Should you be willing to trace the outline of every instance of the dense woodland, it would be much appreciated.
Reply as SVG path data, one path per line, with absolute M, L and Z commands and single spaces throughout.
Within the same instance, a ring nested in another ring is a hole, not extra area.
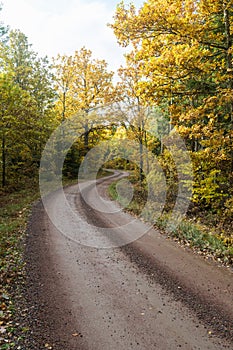
M 156 182 L 156 172 L 146 157 L 145 148 L 156 156 L 166 176 L 168 186 L 167 211 L 171 209 L 169 201 L 173 202 L 177 184 L 175 165 L 167 147 L 163 145 L 162 139 L 175 129 L 185 142 L 193 164 L 193 194 L 189 214 L 201 217 L 211 214 L 224 236 L 232 239 L 231 226 L 233 211 L 233 148 L 232 144 L 233 100 L 233 0 L 147 0 L 141 9 L 137 10 L 134 5 L 126 6 L 122 1 L 117 7 L 111 26 L 120 45 L 131 48 L 125 56 L 125 66 L 119 68 L 117 83 L 104 60 L 94 59 L 91 51 L 85 48 L 78 49 L 72 56 L 59 56 L 50 61 L 46 57 L 42 58 L 33 50 L 26 37 L 21 31 L 11 30 L 2 24 L 0 30 L 0 104 L 1 108 L 0 131 L 1 146 L 0 163 L 1 191 L 5 193 L 14 191 L 37 182 L 42 150 L 54 129 L 62 122 L 73 115 L 77 115 L 77 130 L 81 135 L 69 151 L 64 164 L 64 176 L 76 177 L 79 165 L 89 150 L 103 140 L 110 140 L 115 137 L 136 140 L 139 144 L 140 167 L 121 159 L 111 160 L 108 165 L 112 167 L 125 167 L 131 170 L 140 195 L 144 196 L 146 191 L 146 177 L 143 170 L 146 162 L 146 174 Z

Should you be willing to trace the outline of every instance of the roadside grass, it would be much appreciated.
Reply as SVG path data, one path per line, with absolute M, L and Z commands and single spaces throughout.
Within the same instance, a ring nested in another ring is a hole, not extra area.
M 108 193 L 111 199 L 115 201 L 116 199 L 117 201 L 118 196 L 116 188 L 117 182 L 118 181 L 111 183 L 109 187 L 108 188 Z
M 233 236 L 230 237 L 219 231 L 217 227 L 208 223 L 203 224 L 186 216 L 177 227 L 171 228 L 168 233 L 167 226 L 171 214 L 168 212 L 162 213 L 158 219 L 154 222 L 153 219 L 153 212 L 148 213 L 146 221 L 153 223 L 155 228 L 157 228 L 169 237 L 177 241 L 182 245 L 190 248 L 199 254 L 204 255 L 207 259 L 212 258 L 228 266 L 233 266 Z M 141 189 L 138 185 L 134 183 L 134 196 L 131 202 L 125 208 L 126 211 L 134 215 L 139 216 L 143 209 L 146 201 L 144 190 Z M 119 199 L 116 188 L 117 182 L 113 182 L 109 187 L 108 191 L 111 199 L 119 201 Z
M 105 169 L 100 169 L 97 174 L 97 179 L 107 176 L 109 176 L 113 175 L 113 171 Z
M 75 181 L 82 181 L 91 180 L 100 179 L 100 178 L 108 176 L 113 175 L 113 171 L 105 169 L 100 168 L 97 173 L 95 172 L 90 172 L 86 174 L 80 174 L 79 178 Z
M 99 179 L 103 177 L 109 176 L 113 174 L 113 171 L 105 169 L 99 169 L 99 170 L 96 175 L 96 172 L 90 172 L 84 175 L 78 175 L 75 177 L 63 177 L 62 182 L 63 186 L 75 185 L 76 184 L 79 182 L 81 182 L 91 180 Z
M 197 223 L 192 220 L 186 217 L 179 225 L 169 232 L 169 236 L 177 240 L 182 244 L 191 248 L 197 252 L 209 258 L 213 257 L 215 259 L 229 266 L 233 266 L 233 245 L 231 239 L 227 239 L 222 235 L 215 231 L 214 227 L 211 228 L 200 223 Z M 168 213 L 161 216 L 156 223 L 157 227 L 163 230 L 166 230 L 166 226 L 170 217 Z
M 23 240 L 26 230 L 27 222 L 32 202 L 39 198 L 39 192 L 36 186 L 30 186 L 20 191 L 12 193 L 2 192 L 1 195 L 0 218 L 1 218 L 0 225 L 0 298 L 0 349 L 13 349 L 15 345 L 15 330 L 18 329 L 17 333 L 25 334 L 25 328 L 20 329 L 20 325 L 16 324 L 15 319 L 14 321 L 16 310 L 16 300 L 20 291 L 20 284 L 24 278 L 23 245 Z

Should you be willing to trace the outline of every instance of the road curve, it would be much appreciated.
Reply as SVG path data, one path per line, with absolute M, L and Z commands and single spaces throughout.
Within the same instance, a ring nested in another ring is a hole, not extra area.
M 49 348 L 59 350 L 136 350 L 204 349 L 216 350 L 233 348 L 233 294 L 232 271 L 208 261 L 180 247 L 143 223 L 120 211 L 114 203 L 106 202 L 106 189 L 110 182 L 122 174 L 116 174 L 112 177 L 99 180 L 96 188 L 92 182 L 84 184 L 80 193 L 77 185 L 65 188 L 66 201 L 80 220 L 76 221 L 76 233 L 69 234 L 69 228 L 73 233 L 72 214 L 61 200 L 61 193 L 57 191 L 48 197 L 47 204 L 54 216 L 68 230 L 68 234 L 61 233 L 48 217 L 41 202 L 35 204 L 29 226 L 25 254 L 28 277 L 27 286 L 27 295 L 30 318 L 33 331 L 31 335 L 31 349 Z M 104 249 L 98 246 L 99 242 L 113 242 L 119 244 L 123 239 L 121 226 L 133 222 L 130 240 L 140 230 L 146 232 L 142 237 L 128 244 Z M 112 209 L 112 214 L 103 214 L 106 205 Z M 102 241 L 104 232 L 99 233 L 103 227 L 107 237 Z M 108 235 L 108 230 L 114 230 L 114 234 Z M 83 244 L 91 241 L 91 246 Z M 117 237 L 119 231 L 120 242 Z M 81 245 L 79 231 L 82 239 Z

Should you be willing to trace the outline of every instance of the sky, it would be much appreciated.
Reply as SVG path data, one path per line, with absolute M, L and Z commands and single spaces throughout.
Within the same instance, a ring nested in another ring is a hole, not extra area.
M 20 29 L 28 38 L 29 43 L 33 45 L 32 47 L 34 51 L 38 52 L 40 56 L 56 57 L 58 53 L 70 55 L 84 46 L 92 51 L 94 58 L 105 59 L 109 65 L 110 70 L 116 71 L 119 66 L 124 63 L 123 53 L 126 51 L 118 45 L 112 29 L 107 27 L 107 23 L 112 23 L 116 7 L 120 0 L 2 0 L 2 10 L 0 13 L 0 19 L 5 25 L 9 25 L 11 29 Z M 125 0 L 125 3 L 133 2 L 137 8 L 141 7 L 144 1 L 142 0 Z

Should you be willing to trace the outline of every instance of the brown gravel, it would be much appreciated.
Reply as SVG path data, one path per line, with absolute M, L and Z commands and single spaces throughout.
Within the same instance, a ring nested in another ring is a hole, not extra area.
M 20 321 L 31 327 L 25 339 L 17 344 L 16 349 L 36 350 L 40 349 L 73 350 L 85 350 L 152 349 L 165 350 L 182 348 L 186 350 L 197 349 L 233 349 L 233 306 L 232 294 L 233 290 L 232 273 L 224 267 L 219 266 L 213 261 L 208 262 L 174 243 L 153 230 L 137 241 L 119 248 L 109 249 L 98 249 L 82 246 L 68 239 L 58 232 L 48 218 L 40 201 L 34 206 L 28 229 L 25 250 L 26 271 L 27 279 L 23 292 L 26 303 L 19 307 L 23 312 Z M 100 227 L 104 222 L 106 228 L 108 224 L 104 217 L 92 211 L 88 218 L 88 222 Z M 77 207 L 84 218 L 88 213 L 88 209 L 77 195 Z M 106 187 L 106 183 L 100 183 L 100 190 Z M 55 205 L 55 195 L 51 199 L 51 204 Z M 115 221 L 119 220 L 116 214 Z

